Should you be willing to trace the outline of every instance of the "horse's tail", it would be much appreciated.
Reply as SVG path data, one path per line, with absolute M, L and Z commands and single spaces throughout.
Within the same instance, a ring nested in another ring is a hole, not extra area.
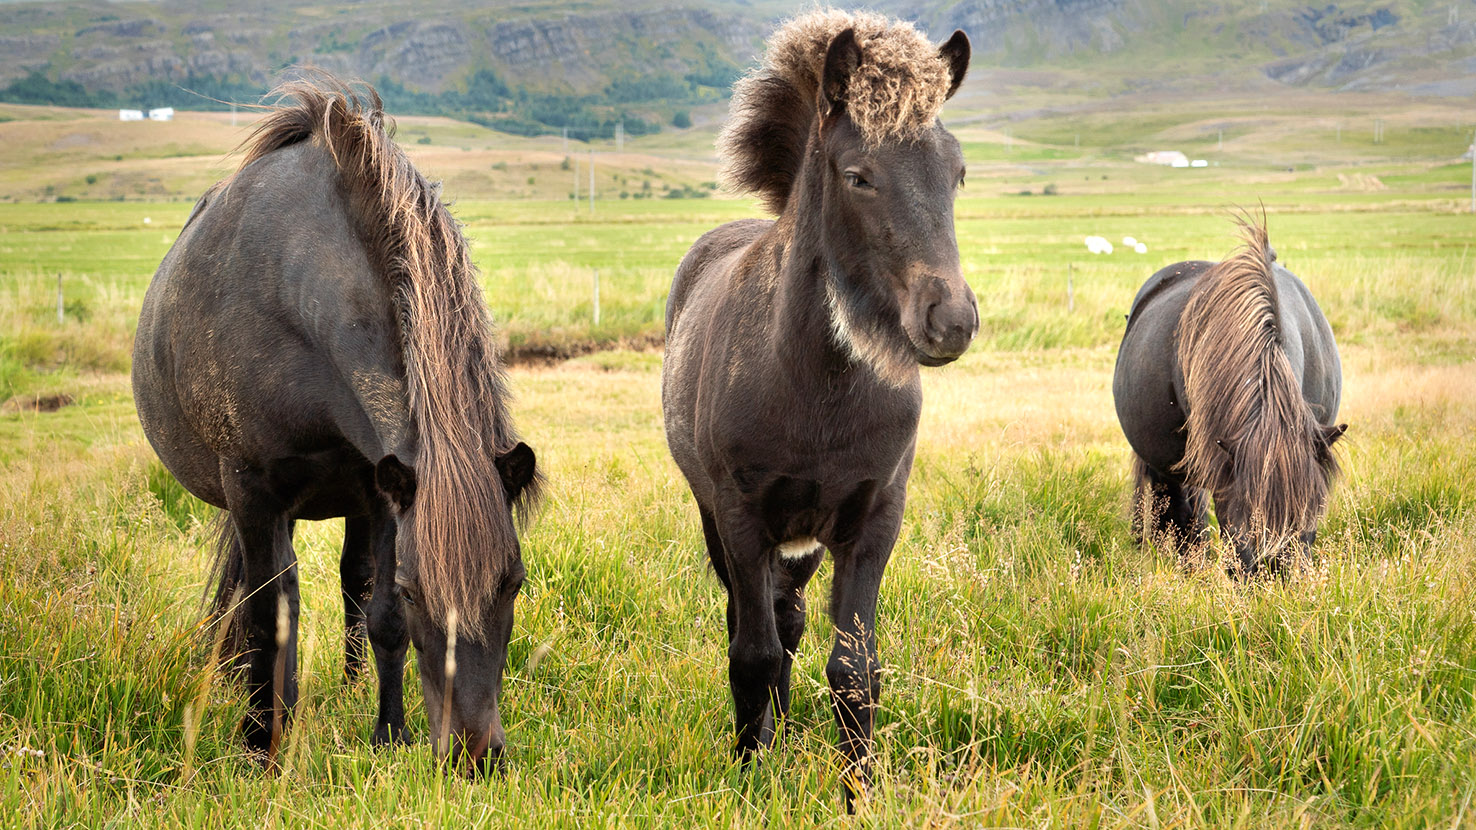
M 1330 444 L 1336 433 L 1322 426 L 1307 403 L 1281 341 L 1279 300 L 1272 264 L 1274 258 L 1263 222 L 1240 221 L 1244 245 L 1228 258 L 1205 272 L 1188 302 L 1176 330 L 1177 356 L 1184 380 L 1187 414 L 1185 455 L 1180 465 L 1189 483 L 1218 495 L 1230 494 L 1245 507 L 1252 528 L 1269 533 L 1273 540 L 1295 535 L 1315 523 L 1325 506 L 1329 480 L 1337 471 Z
M 224 660 L 234 663 L 245 650 L 246 638 L 239 607 L 244 597 L 242 589 L 245 584 L 245 565 L 243 553 L 237 543 L 234 525 L 228 512 L 218 511 L 212 528 L 215 538 L 210 584 L 214 585 L 213 598 L 208 592 L 206 598 L 209 608 L 209 632 L 213 643 L 219 643 L 216 653 Z

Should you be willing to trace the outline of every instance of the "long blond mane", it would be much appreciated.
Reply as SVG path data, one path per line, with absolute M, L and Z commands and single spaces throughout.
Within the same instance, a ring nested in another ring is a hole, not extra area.
M 280 85 L 274 92 L 280 103 L 271 109 L 246 144 L 243 167 L 280 148 L 308 140 L 324 148 L 336 162 L 345 204 L 376 269 L 390 288 L 406 373 L 409 411 L 418 435 L 414 533 L 424 605 L 434 620 L 445 620 L 450 609 L 458 609 L 461 635 L 475 640 L 483 636 L 481 611 L 496 594 L 503 574 L 517 550 L 516 532 L 495 460 L 519 440 L 508 417 L 505 378 L 486 308 L 461 230 L 433 187 L 392 140 L 392 128 L 386 128 L 380 99 L 371 88 L 361 93 L 332 77 L 321 75 Z M 537 498 L 537 480 L 519 495 L 517 509 L 526 510 Z
M 1292 536 L 1315 522 L 1326 504 L 1329 478 L 1337 471 L 1324 434 L 1303 394 L 1280 339 L 1279 300 L 1265 224 L 1240 220 L 1243 244 L 1232 256 L 1207 270 L 1198 282 L 1181 317 L 1176 333 L 1178 362 L 1183 373 L 1187 408 L 1186 453 L 1180 465 L 1189 483 L 1217 495 L 1232 494 L 1245 503 L 1254 524 L 1274 537 Z

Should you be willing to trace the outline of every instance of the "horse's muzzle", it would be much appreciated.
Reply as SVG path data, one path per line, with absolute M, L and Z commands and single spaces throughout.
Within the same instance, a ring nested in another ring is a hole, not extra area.
M 913 338 L 919 364 L 926 366 L 940 366 L 955 360 L 968 349 L 979 328 L 979 319 L 975 294 L 961 276 L 950 280 L 936 279 L 928 292 L 932 299 L 923 312 L 922 338 Z

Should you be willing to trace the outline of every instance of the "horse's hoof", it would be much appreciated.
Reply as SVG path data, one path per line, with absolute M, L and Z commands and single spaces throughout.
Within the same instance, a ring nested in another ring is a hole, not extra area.
M 380 724 L 376 729 L 371 739 L 371 745 L 375 747 L 384 747 L 405 746 L 411 743 L 408 732 L 403 726 L 393 727 L 387 724 Z

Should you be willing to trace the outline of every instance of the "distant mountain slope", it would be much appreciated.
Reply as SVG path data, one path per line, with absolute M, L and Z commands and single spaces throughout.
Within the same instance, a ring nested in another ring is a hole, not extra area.
M 1249 79 L 1259 76 L 1290 85 L 1356 89 L 1402 89 L 1430 95 L 1473 95 L 1476 87 L 1476 0 L 1346 0 L 1340 3 L 1275 0 L 1231 2 L 1124 0 L 965 0 L 919 5 L 905 0 L 880 0 L 878 6 L 895 14 L 914 14 L 919 23 L 935 33 L 960 28 L 970 33 L 977 58 L 1003 65 L 1038 68 L 1054 65 L 1094 68 L 1126 77 L 1202 73 Z
M 401 111 L 485 113 L 484 121 L 528 132 L 560 124 L 605 125 L 645 112 L 654 126 L 682 107 L 723 97 L 733 79 L 761 48 L 764 35 L 794 5 L 770 0 L 613 0 L 488 2 L 445 0 L 412 5 L 378 0 L 311 6 L 275 0 L 250 8 L 221 0 L 63 1 L 0 4 L 0 98 L 24 102 L 107 105 L 147 97 L 152 102 L 191 103 L 176 86 L 232 100 L 253 100 L 286 65 L 309 63 L 380 84 Z M 1186 0 L 873 0 L 880 9 L 913 19 L 939 39 L 956 27 L 969 32 L 976 49 L 975 67 L 1087 70 L 1127 81 L 1204 77 L 1352 89 L 1405 89 L 1432 95 L 1476 95 L 1476 0 L 1353 0 L 1315 5 L 1279 0 L 1209 3 Z

